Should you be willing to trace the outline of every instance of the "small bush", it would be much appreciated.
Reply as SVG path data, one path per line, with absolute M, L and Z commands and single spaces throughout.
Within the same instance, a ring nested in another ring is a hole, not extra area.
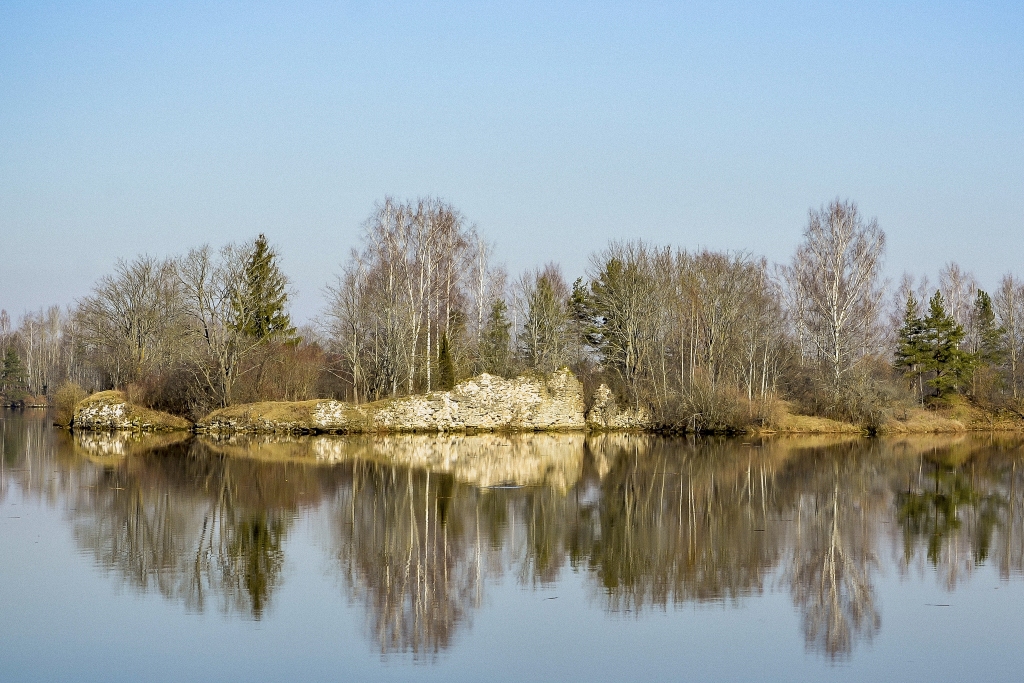
M 172 369 L 145 374 L 139 381 L 125 387 L 125 396 L 130 403 L 143 407 L 183 416 L 189 415 L 192 407 L 196 401 L 193 378 L 190 373 L 183 369 Z
M 53 412 L 55 424 L 59 426 L 66 427 L 70 426 L 74 413 L 75 406 L 82 400 L 87 397 L 88 393 L 80 386 L 73 382 L 64 382 L 57 390 L 54 395 L 53 406 Z
M 696 378 L 689 390 L 671 412 L 669 422 L 688 431 L 723 433 L 744 432 L 756 423 L 763 423 L 766 416 L 762 414 L 761 407 L 751 403 L 745 393 L 734 387 L 715 384 L 703 378 Z

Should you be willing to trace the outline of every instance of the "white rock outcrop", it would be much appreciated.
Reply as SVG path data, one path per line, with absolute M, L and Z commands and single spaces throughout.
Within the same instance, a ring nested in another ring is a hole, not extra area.
M 76 406 L 72 421 L 72 429 L 80 431 L 126 431 L 149 432 L 189 430 L 192 424 L 180 417 L 134 405 L 128 402 L 123 394 L 117 391 L 103 391 L 88 397 Z
M 215 411 L 198 423 L 197 430 L 203 432 L 238 432 L 261 433 L 284 432 L 343 433 L 457 432 L 466 431 L 577 431 L 585 428 L 582 387 L 570 370 L 564 369 L 542 377 L 529 376 L 509 379 L 483 374 L 458 384 L 453 390 L 378 401 L 358 406 L 334 400 L 309 401 L 297 403 L 265 403 L 236 406 Z
M 586 415 L 586 424 L 590 429 L 599 430 L 647 430 L 653 427 L 653 418 L 649 411 L 643 407 L 636 408 L 632 407 L 623 408 L 618 405 L 612 392 L 606 384 L 600 384 L 593 398 L 592 406 Z

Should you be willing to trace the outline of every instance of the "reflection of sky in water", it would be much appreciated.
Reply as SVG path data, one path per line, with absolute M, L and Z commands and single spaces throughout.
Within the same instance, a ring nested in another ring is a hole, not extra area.
M 921 680 L 1004 678 L 1022 664 L 1022 488 L 1015 444 L 977 438 L 874 441 L 785 440 L 768 443 L 708 442 L 700 446 L 634 437 L 599 437 L 566 446 L 582 451 L 577 472 L 566 473 L 576 456 L 557 451 L 550 439 L 498 446 L 532 454 L 530 477 L 543 470 L 543 451 L 553 449 L 549 485 L 481 489 L 458 472 L 513 472 L 496 462 L 457 463 L 447 456 L 414 468 L 388 466 L 377 456 L 324 463 L 280 453 L 242 459 L 194 441 L 119 445 L 82 443 L 5 412 L 0 507 L 1 680 L 361 679 L 620 680 L 655 678 Z M 424 459 L 422 442 L 405 457 Z

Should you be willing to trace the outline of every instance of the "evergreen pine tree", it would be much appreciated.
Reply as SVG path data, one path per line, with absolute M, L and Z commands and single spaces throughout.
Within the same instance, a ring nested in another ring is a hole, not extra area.
M 575 343 L 578 347 L 580 356 L 586 347 L 596 345 L 599 341 L 598 331 L 594 322 L 595 316 L 592 298 L 587 286 L 583 282 L 583 278 L 577 278 L 574 282 L 568 304 L 570 323 Z
M 445 390 L 451 389 L 455 383 L 455 370 L 451 352 L 450 342 L 446 331 L 441 337 L 438 347 L 438 362 L 437 385 L 438 389 Z
M 479 355 L 481 371 L 499 375 L 505 375 L 509 369 L 511 334 L 511 324 L 507 317 L 507 307 L 503 299 L 494 299 L 481 336 Z
M 964 328 L 945 310 L 943 297 L 937 290 L 929 303 L 929 314 L 924 320 L 925 328 L 924 338 L 927 355 L 926 369 L 933 371 L 935 376 L 927 382 L 936 390 L 936 395 L 941 397 L 960 390 L 969 376 L 974 364 L 973 356 L 959 347 L 965 336 Z
M 894 364 L 897 369 L 902 371 L 905 377 L 912 381 L 919 396 L 919 400 L 923 400 L 923 387 L 922 378 L 927 360 L 927 351 L 925 337 L 925 322 L 919 315 L 917 301 L 913 294 L 909 294 L 907 299 L 903 325 L 898 333 L 898 342 Z
M 2 380 L 2 392 L 6 399 L 13 401 L 19 401 L 24 398 L 26 391 L 23 366 L 19 355 L 13 346 L 9 346 L 3 359 L 2 367 L 0 367 L 0 380 Z
M 288 298 L 287 287 L 288 281 L 277 265 L 278 254 L 269 245 L 265 235 L 261 234 L 256 239 L 245 267 L 244 277 L 236 308 L 238 330 L 257 340 L 275 339 L 282 341 L 296 341 L 295 332 L 286 309 Z

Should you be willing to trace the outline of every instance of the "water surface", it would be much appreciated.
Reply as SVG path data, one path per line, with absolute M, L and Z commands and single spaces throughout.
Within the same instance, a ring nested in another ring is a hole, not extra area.
M 48 426 L 42 411 L 0 412 L 0 680 L 494 680 L 1019 680 L 1024 662 L 1024 482 L 1020 442 L 1011 437 L 981 435 L 906 438 L 668 439 L 640 435 L 327 437 L 211 440 L 180 435 L 139 438 L 101 434 L 71 435 Z

